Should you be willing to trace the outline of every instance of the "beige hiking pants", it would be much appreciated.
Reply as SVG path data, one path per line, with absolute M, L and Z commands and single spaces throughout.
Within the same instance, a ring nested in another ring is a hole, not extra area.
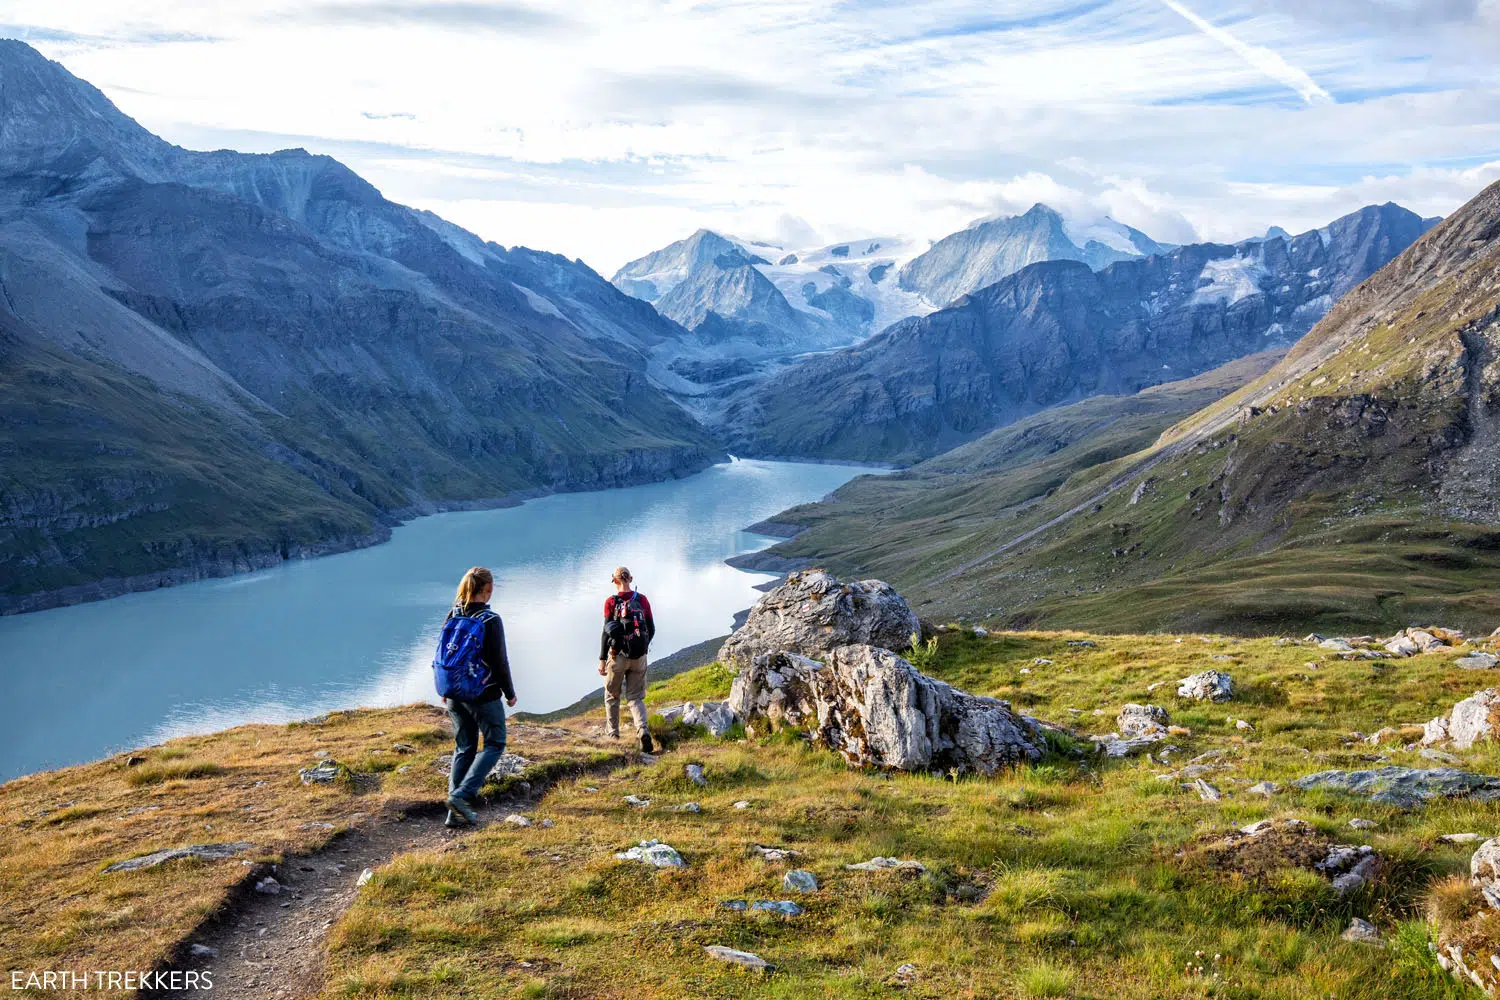
M 644 696 L 646 688 L 647 657 L 627 658 L 612 652 L 606 664 L 605 701 L 608 731 L 613 736 L 618 736 L 620 721 L 620 705 L 622 690 L 631 712 L 638 737 L 647 731 L 647 716 L 644 704 Z

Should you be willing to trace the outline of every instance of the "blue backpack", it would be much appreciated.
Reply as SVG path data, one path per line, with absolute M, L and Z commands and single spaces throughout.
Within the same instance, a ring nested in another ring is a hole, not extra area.
M 488 620 L 497 617 L 493 611 L 487 609 L 472 617 L 461 616 L 456 608 L 444 624 L 432 666 L 437 693 L 440 697 L 469 701 L 476 700 L 490 683 L 490 673 L 482 658 L 485 629 Z

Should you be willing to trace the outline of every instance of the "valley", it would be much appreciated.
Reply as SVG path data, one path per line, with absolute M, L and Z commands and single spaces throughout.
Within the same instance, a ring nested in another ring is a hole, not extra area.
M 1433 615 L 1479 624 L 1495 616 L 1495 516 L 1489 475 L 1494 431 L 1492 346 L 1500 313 L 1500 188 L 1492 187 L 1347 296 L 1273 368 L 1239 386 L 1204 407 L 1120 441 L 1116 423 L 1069 433 L 1074 407 L 1044 412 L 1034 425 L 1013 424 L 1019 441 L 999 433 L 884 482 L 855 481 L 829 503 L 779 516 L 812 529 L 760 557 L 764 566 L 825 563 L 845 573 L 880 572 L 941 612 L 1015 624 L 1052 623 L 1120 630 L 1206 628 L 1257 634 L 1292 627 L 1374 630 Z M 1024 443 L 1031 427 L 1057 447 L 1055 454 L 1033 456 Z

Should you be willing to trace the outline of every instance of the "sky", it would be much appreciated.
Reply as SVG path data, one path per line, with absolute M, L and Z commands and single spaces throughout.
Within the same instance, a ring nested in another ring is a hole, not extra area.
M 1500 0 L 536 0 L 241 0 L 230 6 L 187 0 L 0 0 L 0 37 L 22 38 L 94 85 L 149 129 L 182 146 L 262 152 L 296 146 L 338 157 L 396 201 L 431 210 L 491 240 L 578 256 L 602 273 L 703 227 L 798 248 L 880 235 L 935 240 L 980 218 L 1022 212 L 1040 200 L 1081 221 L 1108 215 L 1168 242 L 1244 239 L 1275 225 L 1300 233 L 1367 204 L 1394 200 L 1426 216 L 1447 214 L 1500 176 Z

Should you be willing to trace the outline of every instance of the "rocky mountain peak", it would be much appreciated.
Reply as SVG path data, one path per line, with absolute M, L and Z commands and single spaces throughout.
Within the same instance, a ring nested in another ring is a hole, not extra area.
M 100 90 L 69 73 L 61 64 L 47 59 L 25 42 L 0 38 L 0 170 L 12 175 L 39 171 L 47 175 L 63 174 L 87 180 L 121 172 L 150 179 L 159 179 L 176 148 L 151 134 L 116 108 Z

